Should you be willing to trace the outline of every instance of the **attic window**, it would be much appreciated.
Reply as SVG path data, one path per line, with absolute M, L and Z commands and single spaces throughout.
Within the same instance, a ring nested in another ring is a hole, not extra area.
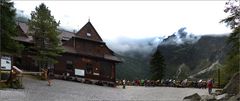
M 87 36 L 90 37 L 91 35 L 91 33 L 87 33 Z

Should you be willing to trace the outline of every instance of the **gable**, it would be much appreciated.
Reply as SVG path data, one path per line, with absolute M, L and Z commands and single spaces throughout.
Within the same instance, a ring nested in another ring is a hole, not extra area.
M 104 41 L 102 39 L 97 32 L 93 26 L 89 21 L 88 23 L 83 26 L 76 34 L 76 36 L 83 38 L 84 38 L 97 41 Z
M 27 24 L 22 22 L 17 22 L 17 24 L 25 34 L 27 34 L 29 30 L 29 28 Z
M 28 38 L 28 34 L 27 36 L 28 32 L 28 25 L 26 23 L 18 22 L 17 23 L 17 29 L 19 33 L 18 32 L 19 36 L 20 36 Z
M 33 37 L 28 35 L 27 31 L 28 33 L 28 26 L 24 23 L 18 22 L 16 23 L 17 25 L 17 32 L 18 36 L 14 37 L 15 40 L 28 43 L 32 43 L 33 39 Z

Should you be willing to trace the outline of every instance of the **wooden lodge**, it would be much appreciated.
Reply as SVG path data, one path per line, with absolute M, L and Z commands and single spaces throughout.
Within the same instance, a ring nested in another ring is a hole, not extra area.
M 115 79 L 116 71 L 115 73 L 116 63 L 117 63 L 121 62 L 119 58 L 115 56 L 113 51 L 106 46 L 106 44 L 99 35 L 93 26 L 89 20 L 78 32 L 74 33 L 62 30 L 57 30 L 61 33 L 59 37 L 60 38 L 61 38 L 62 45 L 64 49 L 64 53 L 62 53 L 60 57 L 57 58 L 58 62 L 58 63 L 54 65 L 53 70 L 54 70 L 54 74 L 60 76 L 67 76 L 71 77 L 80 78 L 87 80 L 112 82 L 115 83 Z M 30 53 L 35 50 L 33 50 L 25 49 L 21 57 L 16 57 L 13 59 L 17 62 L 14 63 L 20 68 L 24 70 L 33 71 L 39 71 L 39 67 L 38 69 L 35 61 L 34 63 L 33 57 L 34 53 Z M 28 27 L 26 23 L 19 22 L 17 23 L 18 27 L 19 36 L 15 38 L 17 40 L 25 46 L 27 47 L 33 45 L 33 40 L 32 36 L 28 35 Z

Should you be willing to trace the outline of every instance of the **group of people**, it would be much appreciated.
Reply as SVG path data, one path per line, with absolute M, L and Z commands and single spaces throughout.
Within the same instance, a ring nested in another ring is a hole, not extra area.
M 210 79 L 206 81 L 205 80 L 191 81 L 187 80 L 189 79 L 179 80 L 168 79 L 164 80 L 132 80 L 134 81 L 127 80 L 123 79 L 125 80 L 117 80 L 116 83 L 118 85 L 122 85 L 125 90 L 126 86 L 125 88 L 126 85 L 131 86 L 142 86 L 149 87 L 153 86 L 152 87 L 156 86 L 173 87 L 187 87 L 200 88 L 204 88 L 204 89 L 208 88 L 209 90 L 209 95 L 212 91 L 213 85 L 213 79 Z

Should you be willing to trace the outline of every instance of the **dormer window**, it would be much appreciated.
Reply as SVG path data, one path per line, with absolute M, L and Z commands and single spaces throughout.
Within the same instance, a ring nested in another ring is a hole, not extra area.
M 91 35 L 91 33 L 87 33 L 87 36 L 90 37 Z

